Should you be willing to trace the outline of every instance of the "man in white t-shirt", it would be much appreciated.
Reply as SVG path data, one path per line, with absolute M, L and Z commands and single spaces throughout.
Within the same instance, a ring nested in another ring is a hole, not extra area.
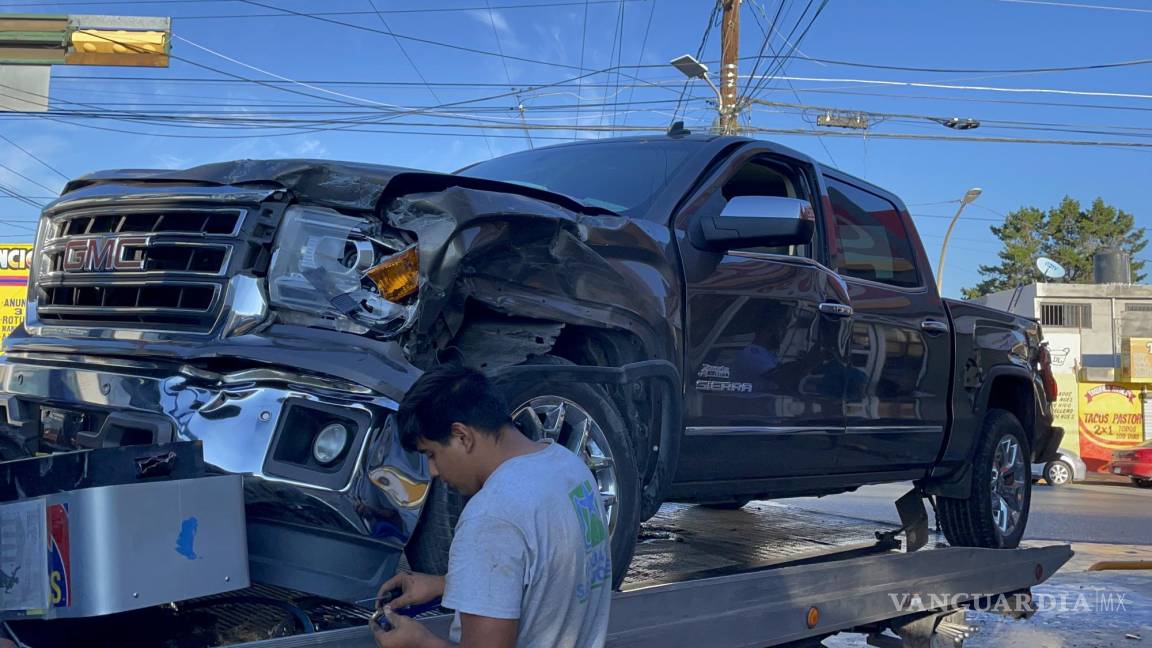
M 604 645 L 611 595 L 610 541 L 596 481 L 582 460 L 560 445 L 527 439 L 509 418 L 508 409 L 482 373 L 462 367 L 447 364 L 427 372 L 412 386 L 399 409 L 398 418 L 402 445 L 426 454 L 431 473 L 470 498 L 456 525 L 446 577 L 401 573 L 382 585 L 381 593 L 398 588 L 403 592 L 383 611 L 393 630 L 385 631 L 377 622 L 372 625 L 377 644 L 381 648 L 452 645 L 494 647 L 584 648 Z M 443 606 L 457 611 L 450 643 L 434 636 L 418 622 L 394 613 L 392 609 L 426 602 L 443 595 Z

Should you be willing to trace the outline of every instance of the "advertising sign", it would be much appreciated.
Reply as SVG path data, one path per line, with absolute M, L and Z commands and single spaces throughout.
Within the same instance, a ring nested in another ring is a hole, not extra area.
M 1048 343 L 1048 347 L 1052 363 L 1052 372 L 1057 375 L 1063 373 L 1076 373 L 1081 365 L 1081 338 L 1079 333 L 1044 333 L 1044 341 Z
M 8 243 L 0 243 L 0 339 L 7 336 L 10 332 L 24 321 L 29 269 L 33 248 L 32 244 Z
M 1127 356 L 1125 364 L 1129 371 L 1129 377 L 1134 382 L 1152 382 L 1152 338 L 1128 338 L 1126 346 Z
M 1074 373 L 1060 372 L 1054 372 L 1054 377 L 1058 386 L 1058 395 L 1056 400 L 1052 405 L 1053 425 L 1064 429 L 1064 436 L 1060 447 L 1073 451 L 1076 455 L 1080 454 L 1078 406 L 1079 402 L 1079 397 L 1077 377 Z
M 1080 454 L 1090 470 L 1098 471 L 1111 460 L 1112 450 L 1130 447 L 1142 443 L 1144 438 L 1142 402 L 1139 388 L 1129 385 L 1106 383 L 1080 383 L 1079 390 L 1078 414 L 1080 435 Z

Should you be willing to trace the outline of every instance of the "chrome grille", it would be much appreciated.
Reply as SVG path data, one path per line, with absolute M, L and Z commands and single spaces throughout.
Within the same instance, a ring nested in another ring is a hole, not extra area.
M 215 325 L 225 301 L 228 277 L 246 269 L 246 257 L 250 249 L 241 232 L 248 212 L 244 209 L 148 208 L 112 207 L 69 211 L 51 215 L 37 261 L 36 314 L 40 323 L 107 328 L 157 329 L 207 332 Z

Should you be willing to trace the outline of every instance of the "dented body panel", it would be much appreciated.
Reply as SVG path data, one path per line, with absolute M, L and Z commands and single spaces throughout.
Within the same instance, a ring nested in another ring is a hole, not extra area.
M 673 148 L 645 200 L 611 210 L 590 196 L 578 199 L 529 183 L 483 177 L 484 164 L 456 175 L 324 160 L 242 160 L 182 170 L 124 170 L 95 173 L 70 182 L 40 221 L 25 324 L 6 339 L 0 365 L 0 398 L 6 405 L 4 459 L 118 443 L 202 440 L 206 463 L 222 471 L 244 473 L 254 579 L 351 601 L 365 598 L 391 573 L 420 520 L 430 482 L 424 460 L 399 448 L 392 420 L 399 400 L 422 371 L 442 361 L 460 361 L 491 373 L 596 384 L 612 401 L 633 447 L 645 516 L 667 498 L 705 502 L 839 492 L 870 483 L 915 478 L 933 492 L 961 493 L 982 411 L 1022 384 L 1035 386 L 1039 328 L 1019 318 L 940 300 L 933 285 L 896 293 L 845 276 L 825 170 L 804 155 L 778 145 L 741 138 L 629 139 L 559 146 L 552 156 L 627 144 Z M 803 252 L 711 250 L 699 244 L 699 219 L 718 213 L 738 172 L 759 159 L 790 169 L 817 214 L 817 237 Z M 331 425 L 343 426 L 348 443 L 328 464 L 315 455 L 310 443 Z M 1043 402 L 1029 420 L 1038 452 L 1050 444 L 1050 414 Z M 931 339 L 918 328 L 924 316 L 946 320 L 949 333 Z M 575 366 L 564 369 L 531 361 L 549 354 Z M 851 317 L 829 316 L 828 305 L 857 307 Z

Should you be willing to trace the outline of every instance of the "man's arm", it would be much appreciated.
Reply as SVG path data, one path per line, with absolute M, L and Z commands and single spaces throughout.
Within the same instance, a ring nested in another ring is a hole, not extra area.
M 501 619 L 461 613 L 461 641 L 460 646 L 464 648 L 514 648 L 518 633 L 519 619 Z
M 386 610 L 382 611 L 394 629 L 385 632 L 373 618 L 371 625 L 378 648 L 445 648 L 458 645 L 464 648 L 515 648 L 518 632 L 518 619 L 500 619 L 469 614 L 461 614 L 461 644 L 455 644 L 443 638 L 433 635 L 429 630 L 413 619 Z

